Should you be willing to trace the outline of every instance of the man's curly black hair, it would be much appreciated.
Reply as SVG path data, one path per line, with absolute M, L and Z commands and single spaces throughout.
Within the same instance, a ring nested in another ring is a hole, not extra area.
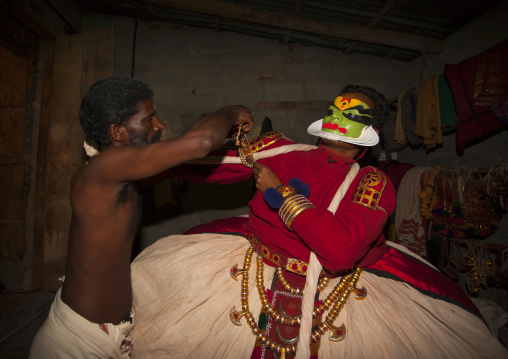
M 127 125 L 131 117 L 139 111 L 138 105 L 152 97 L 154 93 L 148 85 L 140 81 L 129 78 L 109 77 L 98 81 L 92 85 L 83 98 L 79 112 L 79 117 L 81 125 L 86 135 L 103 147 L 111 146 L 111 141 L 109 135 L 109 129 L 111 125 L 115 123 L 123 125 Z
M 389 109 L 387 101 L 385 97 L 380 93 L 376 90 L 370 87 L 366 86 L 357 85 L 349 84 L 341 90 L 340 94 L 347 93 L 361 93 L 369 97 L 373 101 L 375 106 L 372 114 L 372 118 L 369 122 L 364 124 L 375 127 L 376 129 L 380 129 L 383 125 L 389 113 Z

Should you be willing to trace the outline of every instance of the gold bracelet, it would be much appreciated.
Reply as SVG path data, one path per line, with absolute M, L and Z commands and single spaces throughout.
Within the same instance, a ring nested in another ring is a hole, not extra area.
M 294 194 L 287 197 L 282 205 L 279 210 L 279 215 L 288 230 L 293 231 L 292 224 L 295 218 L 301 213 L 305 210 L 312 208 L 316 208 L 307 198 L 303 196 L 298 194 Z
M 286 201 L 284 202 L 279 211 L 279 214 L 284 223 L 288 220 L 287 219 L 292 212 L 296 210 L 299 206 L 306 204 L 309 201 L 306 198 L 300 195 L 293 195 L 295 196 L 288 197 Z
M 290 217 L 287 221 L 286 223 L 286 227 L 291 231 L 293 231 L 292 226 L 292 224 L 294 220 L 299 214 L 308 209 L 313 208 L 317 208 L 311 203 L 308 204 L 300 207 L 296 210 L 296 211 L 292 213 Z

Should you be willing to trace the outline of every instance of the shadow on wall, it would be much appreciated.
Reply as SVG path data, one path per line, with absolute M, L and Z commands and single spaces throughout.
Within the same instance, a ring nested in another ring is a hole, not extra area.
M 145 248 L 159 239 L 170 235 L 181 234 L 192 227 L 218 219 L 244 215 L 248 215 L 248 203 L 252 198 L 255 192 L 254 178 L 245 181 L 226 185 L 204 184 L 182 181 L 171 187 L 175 192 L 171 200 L 165 202 L 159 206 L 154 206 L 144 202 L 143 216 L 140 231 L 133 245 L 133 258 Z

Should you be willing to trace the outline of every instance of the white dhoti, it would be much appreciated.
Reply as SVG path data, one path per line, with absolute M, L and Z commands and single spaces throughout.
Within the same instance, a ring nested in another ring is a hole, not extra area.
M 132 343 L 129 334 L 134 324 L 128 321 L 115 325 L 109 323 L 101 324 L 90 322 L 75 312 L 60 299 L 61 288 L 56 295 L 49 312 L 48 317 L 36 335 L 32 344 L 29 358 L 34 359 L 38 358 L 45 359 L 94 358 L 130 358 Z M 131 318 L 134 323 L 134 312 L 131 311 Z

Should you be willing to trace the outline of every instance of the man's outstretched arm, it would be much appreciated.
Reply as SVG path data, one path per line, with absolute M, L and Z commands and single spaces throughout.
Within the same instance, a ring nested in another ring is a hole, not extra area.
M 242 132 L 247 132 L 253 127 L 254 123 L 252 116 L 249 110 L 243 106 L 228 106 L 211 113 L 205 114 L 184 134 L 174 139 L 159 142 L 142 147 L 126 146 L 109 148 L 98 157 L 102 157 L 100 161 L 91 160 L 88 165 L 97 167 L 93 172 L 107 182 L 126 182 L 139 180 L 154 176 L 176 165 L 192 160 L 202 158 L 222 144 L 229 133 L 242 126 Z

